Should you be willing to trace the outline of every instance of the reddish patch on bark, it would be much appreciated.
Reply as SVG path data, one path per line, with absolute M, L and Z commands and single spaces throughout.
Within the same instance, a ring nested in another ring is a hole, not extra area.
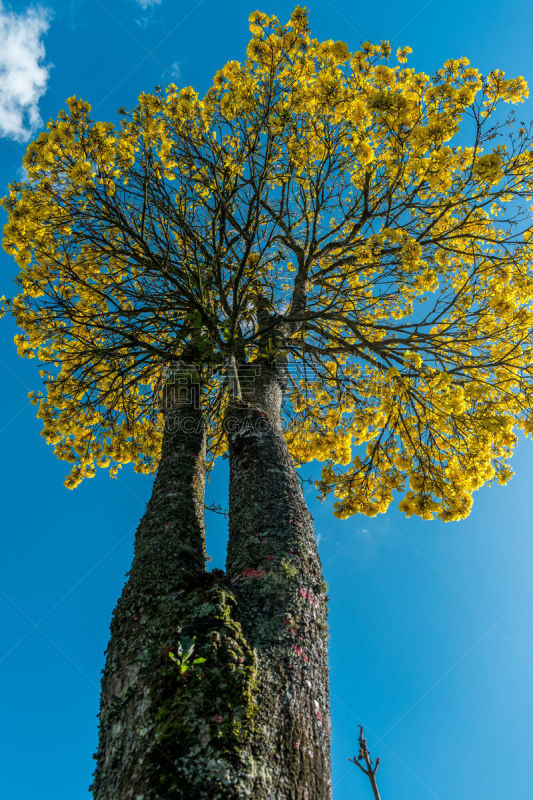
M 303 599 L 311 602 L 313 606 L 317 607 L 319 603 L 316 597 L 312 591 L 307 591 L 304 587 L 300 587 L 299 592 Z
M 302 647 L 298 645 L 292 644 L 292 648 L 296 655 L 300 656 L 306 664 L 308 662 L 308 658 L 306 654 L 303 651 Z
M 261 569 L 245 568 L 243 568 L 242 572 L 242 576 L 245 577 L 257 578 L 265 574 L 265 571 Z

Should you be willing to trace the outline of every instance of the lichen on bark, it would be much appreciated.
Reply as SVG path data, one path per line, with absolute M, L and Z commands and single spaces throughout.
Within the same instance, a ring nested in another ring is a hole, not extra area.
M 97 763 L 92 790 L 96 800 L 161 800 L 165 798 L 217 799 L 238 798 L 254 770 L 246 745 L 253 716 L 256 673 L 255 656 L 247 644 L 236 616 L 236 602 L 222 571 L 205 572 L 204 486 L 205 476 L 205 437 L 200 410 L 187 406 L 168 410 L 161 461 L 151 498 L 136 535 L 135 554 L 130 574 L 114 613 L 103 678 Z M 178 648 L 180 638 L 195 636 L 196 655 L 206 660 L 181 677 L 167 653 Z
M 276 366 L 263 369 L 254 399 L 245 396 L 230 408 L 231 420 L 228 430 L 230 469 L 230 524 L 226 575 L 220 569 L 206 573 L 204 517 L 205 442 L 200 411 L 176 407 L 167 421 L 162 456 L 151 499 L 136 536 L 135 555 L 129 578 L 114 613 L 102 687 L 99 747 L 93 789 L 95 800 L 328 800 L 331 795 L 329 748 L 330 731 L 328 690 L 326 600 L 312 521 L 281 430 L 280 406 L 283 389 Z M 182 674 L 168 653 L 178 651 L 180 642 L 194 638 L 194 656 L 205 659 Z M 180 427 L 179 418 L 185 413 L 198 415 L 195 423 Z
M 227 573 L 234 586 L 242 629 L 258 660 L 258 704 L 252 745 L 261 755 L 261 766 L 250 794 L 256 800 L 326 800 L 331 796 L 330 752 L 329 680 L 327 658 L 327 606 L 312 520 L 282 432 L 280 411 L 284 385 L 284 364 L 263 362 L 251 396 L 244 396 L 230 408 L 232 420 L 228 428 L 230 468 L 230 521 L 227 566 Z
M 228 589 L 219 584 L 210 589 L 199 589 L 190 593 L 184 606 L 182 631 L 196 637 L 195 653 L 206 659 L 204 663 L 191 669 L 182 678 L 172 662 L 168 663 L 153 691 L 153 708 L 158 757 L 155 764 L 161 786 L 167 791 L 173 783 L 179 798 L 244 798 L 253 770 L 253 757 L 248 748 L 254 722 L 256 674 L 256 660 L 243 635 L 241 627 L 235 618 L 235 599 Z

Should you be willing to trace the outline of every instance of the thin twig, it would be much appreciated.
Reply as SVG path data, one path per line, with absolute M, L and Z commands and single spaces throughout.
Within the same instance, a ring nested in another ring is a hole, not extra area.
M 215 504 L 204 504 L 205 510 L 222 515 L 226 518 L 228 518 L 229 514 L 228 510 L 219 505 Z
M 376 773 L 380 763 L 380 758 L 378 757 L 373 765 L 364 734 L 363 726 L 360 726 L 359 739 L 359 754 L 352 759 L 347 759 L 354 764 L 369 778 L 374 796 L 375 800 L 381 800 L 376 780 Z

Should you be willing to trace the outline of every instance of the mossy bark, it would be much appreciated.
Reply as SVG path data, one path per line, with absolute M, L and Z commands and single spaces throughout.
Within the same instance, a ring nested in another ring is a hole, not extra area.
M 205 436 L 201 412 L 189 406 L 168 409 L 161 461 L 148 508 L 137 530 L 134 559 L 128 580 L 114 613 L 102 684 L 99 745 L 93 788 L 94 800 L 328 800 L 331 795 L 330 781 L 326 601 L 311 519 L 281 431 L 280 418 L 281 391 L 278 370 L 264 368 L 253 402 L 249 396 L 232 408 L 227 420 L 230 462 L 230 532 L 226 575 L 220 570 L 205 572 L 204 502 Z M 194 652 L 184 672 L 171 657 L 194 639 Z M 193 665 L 193 658 L 206 659 Z
M 257 766 L 255 780 L 245 796 L 258 800 L 326 800 L 331 797 L 327 602 L 311 517 L 281 429 L 280 412 L 284 381 L 283 366 L 263 364 L 251 396 L 233 405 L 227 420 L 230 464 L 230 521 L 227 573 L 234 590 L 242 630 L 257 659 L 257 706 L 251 746 Z
M 96 800 L 238 800 L 243 782 L 248 786 L 250 769 L 243 743 L 247 741 L 252 720 L 255 659 L 235 618 L 235 599 L 224 583 L 223 571 L 205 572 L 204 497 L 205 473 L 205 433 L 201 412 L 190 406 L 168 410 L 161 460 L 149 504 L 136 534 L 134 559 L 129 577 L 114 612 L 102 686 L 97 764 L 92 791 Z M 182 643 L 194 640 L 195 649 L 184 673 L 169 654 L 178 654 Z M 204 662 L 192 665 L 194 658 L 205 658 Z

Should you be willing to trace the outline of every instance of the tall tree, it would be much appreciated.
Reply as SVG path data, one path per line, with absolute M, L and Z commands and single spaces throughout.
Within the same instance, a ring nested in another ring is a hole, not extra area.
M 325 462 L 317 486 L 321 498 L 333 492 L 337 517 L 385 512 L 396 493 L 404 513 L 455 521 L 469 514 L 473 492 L 488 481 L 508 481 L 516 428 L 532 433 L 532 248 L 529 204 L 533 189 L 532 130 L 501 114 L 502 103 L 516 103 L 528 96 L 525 82 L 495 71 L 484 77 L 464 59 L 448 61 L 432 78 L 405 66 L 409 48 L 399 49 L 393 66 L 388 41 L 349 52 L 345 43 L 310 39 L 306 8 L 297 7 L 286 25 L 260 12 L 252 13 L 246 62 L 225 64 L 202 100 L 191 87 L 144 94 L 119 125 L 91 121 L 89 104 L 73 97 L 26 152 L 26 182 L 12 184 L 3 204 L 9 215 L 4 245 L 20 264 L 20 294 L 7 304 L 24 332 L 16 337 L 19 353 L 44 361 L 42 390 L 32 394 L 48 442 L 73 468 L 65 483 L 71 488 L 103 466 L 114 475 L 124 462 L 147 474 L 158 468 L 152 498 L 137 532 L 133 568 L 114 615 L 103 684 L 98 762 L 94 785 L 96 800 L 147 798 L 322 800 L 330 795 L 326 596 L 312 525 L 295 468 L 312 459 Z M 230 522 L 226 571 L 206 572 L 203 516 L 204 470 L 226 451 L 230 461 Z

